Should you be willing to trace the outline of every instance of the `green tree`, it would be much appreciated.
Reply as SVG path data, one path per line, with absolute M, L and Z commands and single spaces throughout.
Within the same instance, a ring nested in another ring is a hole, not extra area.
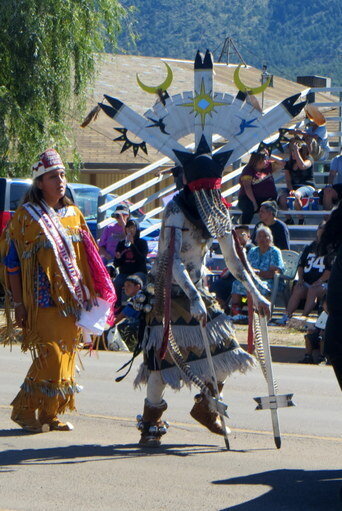
M 85 88 L 94 75 L 96 66 L 96 54 L 108 49 L 114 51 L 117 44 L 117 37 L 127 13 L 118 0 L 0 0 L 0 175 L 25 175 L 39 153 L 47 147 L 53 145 L 63 152 L 67 144 L 68 126 L 68 119 L 73 111 L 78 111 L 84 99 Z

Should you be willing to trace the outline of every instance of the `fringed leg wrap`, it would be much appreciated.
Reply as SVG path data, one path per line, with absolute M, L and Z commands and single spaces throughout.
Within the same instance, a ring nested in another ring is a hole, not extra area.
M 67 410 L 75 410 L 75 393 L 80 391 L 82 387 L 70 382 L 62 382 L 55 384 L 48 382 L 34 382 L 30 378 L 26 378 L 19 392 L 11 404 L 13 408 L 11 419 L 26 430 L 31 432 L 42 431 L 42 425 L 48 424 L 50 426 L 43 431 L 54 430 L 69 430 L 73 429 L 72 425 L 68 423 L 64 424 L 57 419 L 57 415 L 63 413 Z M 36 410 L 38 410 L 38 416 L 39 422 L 36 418 Z
M 213 409 L 211 404 L 207 397 L 202 393 L 195 395 L 195 403 L 193 407 L 190 412 L 190 415 L 197 421 L 208 429 L 213 433 L 220 435 L 224 435 L 224 431 L 221 424 L 220 417 L 217 411 Z M 214 392 L 213 387 L 211 383 L 207 383 L 207 387 L 210 389 L 213 396 L 215 395 Z M 223 387 L 223 383 L 218 383 L 218 389 L 221 394 Z
M 36 407 L 29 402 L 23 399 L 23 391 L 21 390 L 17 395 L 15 399 L 12 401 L 11 406 L 13 407 L 11 415 L 11 420 L 17 424 L 21 427 L 26 431 L 34 433 L 38 433 L 42 431 L 41 425 L 36 416 Z
M 167 408 L 167 404 L 164 400 L 158 405 L 152 405 L 146 398 L 145 401 L 143 415 L 137 415 L 137 427 L 141 433 L 141 437 L 139 443 L 139 445 L 150 447 L 158 447 L 161 443 L 161 436 L 166 433 L 169 426 L 167 422 L 160 420 L 163 413 Z
M 21 388 L 21 397 L 23 404 L 26 404 L 39 410 L 39 412 L 43 410 L 49 415 L 55 415 L 63 413 L 67 410 L 75 410 L 75 394 L 82 390 L 82 387 L 72 382 L 59 382 L 57 383 L 37 381 L 33 381 L 29 378 L 26 378 Z

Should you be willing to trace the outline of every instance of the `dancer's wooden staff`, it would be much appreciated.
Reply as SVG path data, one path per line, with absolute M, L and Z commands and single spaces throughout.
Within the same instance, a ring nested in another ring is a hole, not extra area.
M 295 406 L 292 400 L 293 394 L 281 395 L 277 395 L 277 385 L 273 377 L 272 359 L 270 349 L 267 321 L 267 317 L 262 316 L 253 310 L 253 319 L 256 354 L 260 364 L 262 371 L 267 383 L 269 395 L 264 397 L 258 397 L 253 399 L 258 403 L 257 410 L 266 409 L 271 409 L 271 414 L 273 431 L 275 444 L 278 449 L 281 447 L 281 438 L 278 414 L 277 408 L 282 407 Z M 239 257 L 246 270 L 250 273 L 250 269 L 241 246 L 234 230 L 233 234 L 236 250 Z
M 284 407 L 295 406 L 292 400 L 293 394 L 281 395 L 277 395 L 277 385 L 273 377 L 272 362 L 268 334 L 267 321 L 266 317 L 254 313 L 255 337 L 257 354 L 267 383 L 269 395 L 264 397 L 260 397 L 254 398 L 258 405 L 255 410 L 270 409 L 271 413 L 273 431 L 275 444 L 278 449 L 281 447 L 281 435 L 277 408 Z
M 207 359 L 209 368 L 210 379 L 214 389 L 214 398 L 215 407 L 220 417 L 222 429 L 224 433 L 225 444 L 228 451 L 230 448 L 228 437 L 228 431 L 226 426 L 224 417 L 228 416 L 226 411 L 227 407 L 220 399 L 220 395 L 215 371 L 211 353 L 210 349 L 210 345 L 206 329 L 201 322 L 201 331 Z

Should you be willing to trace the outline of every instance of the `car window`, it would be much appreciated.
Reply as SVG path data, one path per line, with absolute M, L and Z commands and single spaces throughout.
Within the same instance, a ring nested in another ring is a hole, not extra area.
M 74 188 L 73 191 L 75 200 L 75 204 L 79 207 L 83 214 L 86 220 L 93 220 L 97 218 L 98 197 L 99 191 L 97 188 Z
M 5 208 L 5 202 L 6 186 L 7 182 L 5 178 L 0 178 L 0 211 L 3 211 Z
M 10 210 L 13 211 L 17 209 L 23 198 L 30 185 L 29 183 L 21 182 L 12 182 L 10 186 Z

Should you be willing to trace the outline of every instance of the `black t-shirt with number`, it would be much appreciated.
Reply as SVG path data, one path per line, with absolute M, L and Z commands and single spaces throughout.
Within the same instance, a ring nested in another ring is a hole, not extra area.
M 322 256 L 317 255 L 317 242 L 315 241 L 310 244 L 311 245 L 306 246 L 302 253 L 299 261 L 298 266 L 303 267 L 303 278 L 306 283 L 312 284 L 316 281 L 321 277 L 325 270 L 331 270 L 331 265 L 328 257 Z

